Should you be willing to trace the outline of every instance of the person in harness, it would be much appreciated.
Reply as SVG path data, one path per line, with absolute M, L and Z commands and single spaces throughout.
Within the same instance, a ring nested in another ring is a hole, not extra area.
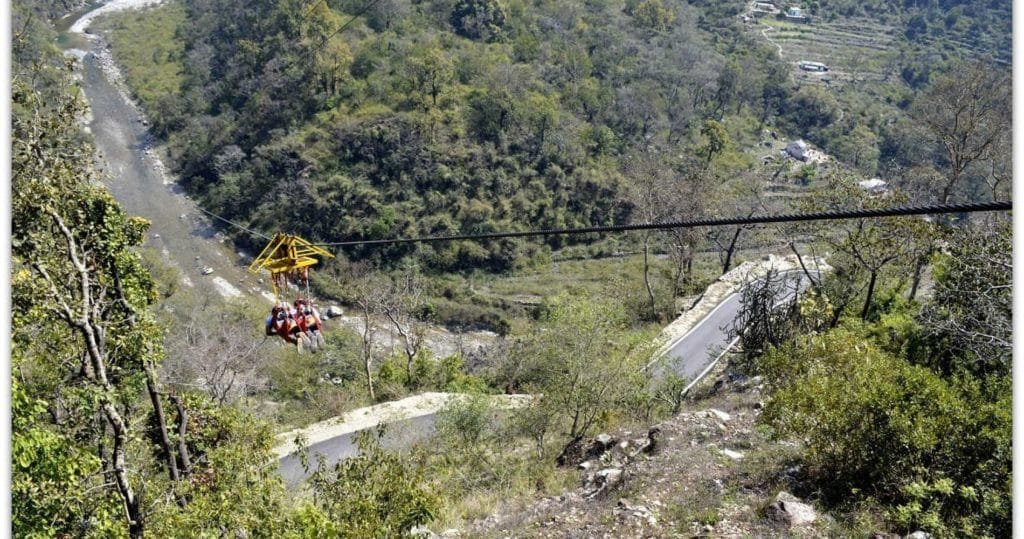
M 265 335 L 270 336 L 276 334 L 290 344 L 295 344 L 300 354 L 306 347 L 311 345 L 309 338 L 305 335 L 291 310 L 285 306 L 278 305 L 273 307 L 270 315 L 265 322 Z
M 295 309 L 295 317 L 301 330 L 310 340 L 313 350 L 325 346 L 325 339 L 323 335 L 321 318 L 317 310 L 306 300 L 302 298 L 297 298 L 294 303 Z

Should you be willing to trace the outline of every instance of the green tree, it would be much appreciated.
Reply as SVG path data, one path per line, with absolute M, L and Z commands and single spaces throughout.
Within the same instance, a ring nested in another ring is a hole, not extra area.
M 784 116 L 792 127 L 794 133 L 810 137 L 809 132 L 815 130 L 826 128 L 834 123 L 840 116 L 840 105 L 833 96 L 823 89 L 817 86 L 803 86 L 788 99 Z
M 523 117 L 522 123 L 529 132 L 529 139 L 535 155 L 539 155 L 543 152 L 545 144 L 549 139 L 551 133 L 557 127 L 559 119 L 559 108 L 556 101 L 551 97 L 535 93 L 530 93 L 519 112 Z
M 383 449 L 380 445 L 384 432 L 381 428 L 378 432 L 362 431 L 357 438 L 359 455 L 339 462 L 331 468 L 326 466 L 321 455 L 318 468 L 309 479 L 314 498 L 314 504 L 321 510 L 328 520 L 317 533 L 330 537 L 350 537 L 385 538 L 409 535 L 411 527 L 431 521 L 439 509 L 437 497 L 429 491 L 423 481 L 422 469 Z
M 643 0 L 632 10 L 632 14 L 636 21 L 642 26 L 660 31 L 665 31 L 669 29 L 675 20 L 675 14 L 673 10 L 665 6 L 662 0 Z
M 51 343 L 68 363 L 51 366 L 72 379 L 61 392 L 74 402 L 72 422 L 82 425 L 95 424 L 94 414 L 102 418 L 102 427 L 90 433 L 100 449 L 97 455 L 110 477 L 103 489 L 112 489 L 121 499 L 126 528 L 132 537 L 141 537 L 145 528 L 144 502 L 139 489 L 143 478 L 130 446 L 135 436 L 130 410 L 121 407 L 146 387 L 157 414 L 168 470 L 173 481 L 179 478 L 165 427 L 161 401 L 156 389 L 156 366 L 162 355 L 162 332 L 145 310 L 157 298 L 154 285 L 134 247 L 142 243 L 148 222 L 128 216 L 98 184 L 91 148 L 79 142 L 77 119 L 83 108 L 75 96 L 62 96 L 54 103 L 46 104 L 19 79 L 14 82 L 12 217 L 15 225 L 11 243 L 15 274 L 12 279 L 12 298 L 17 314 L 12 325 L 14 333 L 33 332 L 36 320 L 51 320 L 60 325 L 65 340 Z M 20 341 L 36 359 L 41 352 L 34 342 Z
M 507 18 L 506 7 L 498 0 L 459 0 L 451 14 L 451 23 L 457 33 L 471 39 L 478 39 L 486 41 L 495 41 L 502 38 Z
M 466 122 L 469 129 L 479 140 L 500 143 L 507 132 L 513 124 L 518 108 L 516 101 L 506 90 L 480 90 L 472 91 L 468 98 L 468 107 L 466 107 Z
M 438 107 L 438 98 L 451 83 L 454 76 L 454 68 L 448 54 L 435 44 L 429 43 L 414 48 L 412 52 L 405 58 L 405 70 L 413 91 L 423 96 L 422 103 L 424 107 Z M 425 98 L 429 96 L 429 101 Z
M 567 435 L 572 440 L 583 437 L 603 418 L 624 408 L 627 398 L 645 385 L 640 371 L 647 349 L 628 329 L 626 316 L 621 307 L 597 300 L 584 298 L 571 298 L 564 295 L 553 299 L 548 306 L 546 314 L 535 330 L 521 339 L 520 346 L 510 354 L 510 361 L 520 365 L 528 361 L 532 371 L 522 371 L 526 388 L 531 393 L 540 395 L 530 406 L 566 426 Z M 547 427 L 548 421 L 532 423 Z
M 706 156 L 705 166 L 709 166 L 714 156 L 720 154 L 731 145 L 731 139 L 725 127 L 719 122 L 710 118 L 702 124 L 700 132 L 706 139 L 705 150 Z
M 20 537 L 50 537 L 113 533 L 120 531 L 116 524 L 116 502 L 107 496 L 87 496 L 86 491 L 92 483 L 89 479 L 101 470 L 102 463 L 97 456 L 82 448 L 72 439 L 48 426 L 46 420 L 48 403 L 31 397 L 15 375 L 12 379 L 11 398 L 12 429 L 11 448 L 12 477 L 11 491 L 13 535 Z M 17 372 L 20 362 L 16 352 L 14 367 Z

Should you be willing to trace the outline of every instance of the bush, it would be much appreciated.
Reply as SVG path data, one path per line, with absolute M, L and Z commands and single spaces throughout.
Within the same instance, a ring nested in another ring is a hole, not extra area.
M 887 354 L 872 344 L 863 325 L 811 337 L 766 354 L 761 368 L 774 392 L 762 419 L 776 429 L 776 435 L 799 437 L 805 441 L 808 470 L 828 502 L 872 497 L 891 507 L 891 520 L 904 530 L 923 529 L 935 534 L 1008 536 L 1010 532 L 1010 447 L 1011 425 L 1009 384 L 994 378 L 983 383 L 969 379 L 947 380 L 928 369 Z
M 437 498 L 424 487 L 421 467 L 412 466 L 397 455 L 383 450 L 379 444 L 384 432 L 381 428 L 375 435 L 369 431 L 362 431 L 357 439 L 360 452 L 358 456 L 338 462 L 332 469 L 321 463 L 318 470 L 310 478 L 316 504 L 327 516 L 331 524 L 320 532 L 327 536 L 358 537 L 395 537 L 408 534 L 412 527 L 429 521 L 438 512 L 439 504 Z

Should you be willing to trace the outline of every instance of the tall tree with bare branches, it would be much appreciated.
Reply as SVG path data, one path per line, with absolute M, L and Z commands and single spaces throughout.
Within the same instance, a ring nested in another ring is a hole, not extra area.
M 940 148 L 945 159 L 946 180 L 942 188 L 942 202 L 947 203 L 956 193 L 969 167 L 986 159 L 1003 134 L 1011 130 L 1011 84 L 1008 70 L 983 61 L 972 61 L 958 64 L 949 72 L 937 78 L 925 94 L 914 103 L 910 113 L 924 127 L 930 141 Z

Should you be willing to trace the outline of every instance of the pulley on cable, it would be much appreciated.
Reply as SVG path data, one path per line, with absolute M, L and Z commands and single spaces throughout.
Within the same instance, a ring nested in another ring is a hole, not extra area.
M 309 269 L 319 262 L 314 256 L 333 257 L 331 253 L 294 235 L 277 233 L 249 266 L 250 271 L 258 274 L 265 269 L 270 272 L 275 304 L 265 322 L 265 334 L 268 336 L 276 334 L 289 343 L 295 345 L 301 354 L 307 348 L 314 352 L 325 344 L 320 316 L 313 304 L 309 292 Z M 292 284 L 299 289 L 299 295 L 292 304 L 282 301 L 281 296 Z M 305 295 L 301 295 L 304 287 Z

